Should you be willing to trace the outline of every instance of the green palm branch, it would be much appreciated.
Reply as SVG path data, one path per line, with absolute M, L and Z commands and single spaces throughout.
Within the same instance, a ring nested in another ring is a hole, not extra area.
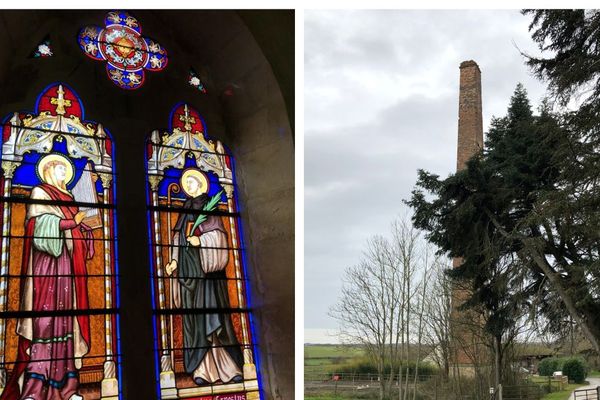
M 215 210 L 223 192 L 223 190 L 221 190 L 207 202 L 203 208 L 203 211 L 211 212 Z M 200 214 L 196 220 L 192 228 L 191 232 L 194 232 L 195 230 L 199 225 L 207 220 L 207 215 L 205 214 Z

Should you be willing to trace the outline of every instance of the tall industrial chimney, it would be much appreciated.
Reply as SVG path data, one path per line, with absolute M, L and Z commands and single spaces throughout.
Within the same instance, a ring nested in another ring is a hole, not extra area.
M 457 164 L 457 171 L 463 169 L 470 158 L 483 148 L 482 100 L 481 91 L 481 72 L 476 62 L 471 60 L 460 63 L 459 115 L 458 129 Z
M 482 97 L 481 92 L 481 72 L 476 62 L 470 60 L 460 63 L 459 113 L 457 155 L 457 171 L 464 169 L 468 160 L 483 149 Z M 453 353 L 453 361 L 462 372 L 462 374 L 470 375 L 474 372 L 472 366 L 480 357 L 481 337 L 478 331 L 479 325 L 473 321 L 477 318 L 472 312 L 459 310 L 460 305 L 469 298 L 469 289 L 453 286 L 452 292 L 451 334 Z M 453 258 L 453 267 L 459 267 L 462 262 L 462 258 Z

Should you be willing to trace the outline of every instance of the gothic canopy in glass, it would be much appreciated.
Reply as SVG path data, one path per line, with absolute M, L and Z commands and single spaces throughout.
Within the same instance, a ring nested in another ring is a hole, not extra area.
M 15 112 L 5 118 L 0 128 L 2 144 L 0 190 L 0 203 L 2 220 L 0 272 L 0 399 L 77 399 L 84 393 L 91 398 L 118 399 L 120 394 L 119 374 L 120 364 L 118 325 L 118 272 L 116 259 L 113 146 L 110 134 L 102 125 L 85 119 L 83 104 L 74 91 L 65 84 L 51 84 L 38 97 L 34 112 Z
M 257 347 L 252 334 L 252 311 L 248 297 L 247 280 L 244 265 L 244 249 L 236 196 L 237 190 L 233 170 L 233 160 L 220 141 L 207 138 L 205 125 L 198 111 L 186 104 L 179 104 L 172 110 L 169 129 L 165 132 L 153 131 L 147 142 L 148 204 L 154 301 L 158 386 L 161 399 L 176 399 L 193 398 L 210 400 L 227 399 L 261 399 L 256 364 Z

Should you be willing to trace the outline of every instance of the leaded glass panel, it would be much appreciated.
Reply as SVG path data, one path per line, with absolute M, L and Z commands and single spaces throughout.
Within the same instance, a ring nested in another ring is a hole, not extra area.
M 179 104 L 172 110 L 169 130 L 161 135 L 158 131 L 152 133 L 147 146 L 148 200 L 154 303 L 159 392 L 162 399 L 260 399 L 259 381 L 256 367 L 256 344 L 252 335 L 251 314 L 243 256 L 244 250 L 236 195 L 237 191 L 233 171 L 233 160 L 219 141 L 207 139 L 205 125 L 199 113 L 185 104 Z
M 119 379 L 120 363 L 118 324 L 118 271 L 116 257 L 113 150 L 110 134 L 101 124 L 85 120 L 83 104 L 74 91 L 65 84 L 51 84 L 38 97 L 34 112 L 17 112 L 6 118 L 0 128 L 2 141 L 0 199 L 2 221 L 0 274 L 0 400 L 11 400 L 24 398 L 45 399 L 118 399 L 120 395 Z

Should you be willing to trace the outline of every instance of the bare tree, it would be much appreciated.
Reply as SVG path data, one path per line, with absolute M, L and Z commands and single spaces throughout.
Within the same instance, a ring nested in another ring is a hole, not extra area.
M 397 347 L 397 336 L 394 328 L 396 323 L 395 318 L 399 313 L 401 292 L 397 284 L 396 267 L 390 264 L 391 245 L 388 240 L 381 236 L 375 236 L 368 241 L 362 260 L 357 265 L 347 268 L 343 280 L 343 286 L 341 295 L 338 301 L 330 310 L 330 315 L 339 322 L 341 340 L 345 342 L 362 345 L 376 366 L 380 384 L 379 399 L 389 398 L 389 380 L 384 378 L 386 366 L 392 366 L 394 352 Z
M 406 218 L 401 218 L 396 220 L 392 224 L 392 236 L 394 252 L 397 259 L 397 263 L 399 270 L 398 276 L 401 289 L 401 306 L 399 310 L 397 332 L 400 345 L 400 353 L 396 355 L 398 374 L 398 386 L 399 388 L 398 399 L 402 399 L 407 400 L 409 393 L 409 378 L 408 369 L 404 380 L 404 389 L 402 385 L 403 373 L 403 365 L 408 365 L 410 358 L 410 342 L 411 320 L 412 312 L 414 308 L 414 301 L 416 290 L 412 289 L 419 284 L 414 280 L 420 267 L 422 245 L 423 243 L 420 233 Z
M 423 254 L 424 260 L 422 277 L 420 281 L 420 290 L 419 288 L 420 297 L 418 300 L 418 315 L 417 338 L 417 356 L 415 362 L 414 385 L 413 396 L 413 400 L 416 400 L 417 392 L 417 387 L 419 371 L 419 366 L 421 355 L 423 338 L 425 330 L 424 321 L 426 317 L 426 313 L 428 290 L 428 285 L 431 275 L 435 268 L 438 257 L 435 256 L 435 252 L 433 246 L 429 245 L 425 245 Z
M 426 315 L 425 319 L 424 341 L 432 350 L 430 356 L 438 366 L 442 373 L 444 380 L 448 379 L 450 373 L 451 357 L 452 355 L 450 330 L 451 326 L 452 300 L 452 285 L 450 279 L 444 272 L 445 269 L 449 268 L 449 264 L 443 263 L 441 259 L 438 259 L 431 273 L 431 281 L 426 302 L 426 307 L 424 311 Z
M 340 336 L 344 342 L 361 344 L 376 366 L 380 382 L 379 399 L 389 398 L 394 381 L 395 371 L 402 371 L 402 361 L 409 358 L 410 327 L 415 291 L 415 273 L 418 269 L 420 236 L 419 232 L 406 220 L 393 221 L 391 240 L 381 236 L 375 236 L 367 241 L 366 248 L 359 263 L 346 269 L 343 281 L 342 293 L 338 301 L 330 310 L 329 314 L 339 322 Z M 400 385 L 400 398 L 408 399 L 408 388 L 409 380 L 407 375 L 404 383 L 405 389 Z

